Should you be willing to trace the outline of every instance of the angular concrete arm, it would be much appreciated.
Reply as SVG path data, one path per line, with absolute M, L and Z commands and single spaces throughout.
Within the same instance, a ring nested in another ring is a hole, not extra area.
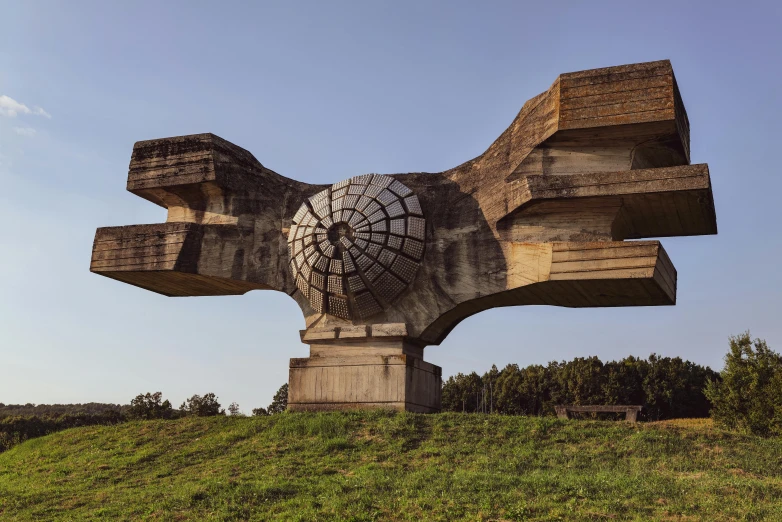
M 255 289 L 271 289 L 291 293 L 296 289 L 288 269 L 286 231 L 301 200 L 324 188 L 288 179 L 264 167 L 248 152 L 212 134 L 204 134 L 138 142 L 134 145 L 126 190 L 168 209 L 167 223 L 161 224 L 101 228 L 96 233 L 91 268 L 94 272 L 169 296 L 232 295 Z

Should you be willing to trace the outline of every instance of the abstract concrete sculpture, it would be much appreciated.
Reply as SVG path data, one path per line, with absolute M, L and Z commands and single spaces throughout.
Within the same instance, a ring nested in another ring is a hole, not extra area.
M 562 74 L 548 90 L 527 102 L 507 130 L 480 156 L 445 172 L 355 176 L 330 186 L 304 184 L 281 176 L 261 165 L 250 153 L 210 133 L 140 142 L 134 145 L 126 189 L 169 210 L 166 224 L 100 228 L 95 235 L 91 271 L 169 296 L 234 295 L 257 289 L 278 290 L 293 296 L 304 313 L 306 329 L 301 332 L 302 341 L 310 346 L 310 358 L 290 360 L 289 409 L 309 410 L 380 406 L 424 412 L 440 410 L 441 369 L 423 361 L 423 347 L 439 344 L 462 319 L 493 307 L 537 304 L 576 307 L 672 305 L 676 298 L 676 272 L 659 241 L 624 241 L 652 237 L 716 234 L 716 220 L 707 165 L 690 165 L 688 120 L 669 61 L 663 61 Z

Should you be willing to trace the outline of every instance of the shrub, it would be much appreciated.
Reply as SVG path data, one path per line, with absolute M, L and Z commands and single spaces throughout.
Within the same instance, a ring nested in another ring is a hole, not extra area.
M 721 374 L 721 380 L 712 380 L 707 385 L 705 394 L 712 404 L 711 416 L 718 425 L 728 429 L 765 436 L 782 434 L 782 356 L 771 350 L 763 339 L 752 340 L 748 331 L 738 336 L 730 338 L 730 348 L 725 357 L 725 366 Z

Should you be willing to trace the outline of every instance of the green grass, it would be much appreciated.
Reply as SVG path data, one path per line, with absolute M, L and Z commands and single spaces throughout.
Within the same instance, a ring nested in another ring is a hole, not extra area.
M 547 418 L 446 414 L 430 416 L 381 412 L 287 414 L 261 418 L 193 418 L 73 429 L 29 441 L 0 455 L 0 520 L 506 520 L 782 520 L 782 439 L 764 439 L 719 431 L 706 420 L 629 425 L 622 422 L 568 421 Z

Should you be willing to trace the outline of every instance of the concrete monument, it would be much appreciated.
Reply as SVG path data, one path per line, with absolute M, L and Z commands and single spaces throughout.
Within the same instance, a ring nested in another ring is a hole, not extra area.
M 299 305 L 306 321 L 301 340 L 310 346 L 310 357 L 290 360 L 289 406 L 293 410 L 318 410 L 376 406 L 431 413 L 440 410 L 441 368 L 423 361 L 423 347 L 439 344 L 460 321 L 483 310 L 501 306 L 534 305 L 585 307 L 675 305 L 677 273 L 659 241 L 627 241 L 653 237 L 716 234 L 717 226 L 707 165 L 690 165 L 689 123 L 669 61 L 662 61 L 562 74 L 548 90 L 526 102 L 512 123 L 482 155 L 445 172 L 353 176 L 332 185 L 313 185 L 288 179 L 265 167 L 251 153 L 210 133 L 136 142 L 131 159 L 126 190 L 169 209 L 166 223 L 102 228 L 95 235 L 91 271 L 168 296 L 235 295 L 254 290 L 277 290 L 289 294 Z

